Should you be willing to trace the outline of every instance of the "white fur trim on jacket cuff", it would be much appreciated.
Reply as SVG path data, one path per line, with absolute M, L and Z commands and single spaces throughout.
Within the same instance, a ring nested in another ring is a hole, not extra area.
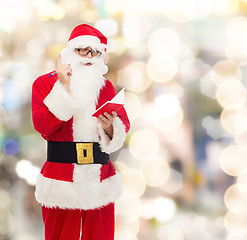
M 75 100 L 72 97 L 66 90 L 60 81 L 58 80 L 54 85 L 51 91 L 44 100 L 44 103 L 53 114 L 59 119 L 63 121 L 68 121 L 72 116 L 76 108 Z
M 99 143 L 102 151 L 107 153 L 109 154 L 116 151 L 121 148 L 125 140 L 126 135 L 125 126 L 121 120 L 117 117 L 113 120 L 113 136 L 111 140 L 109 137 L 102 128 L 100 124 L 98 129 L 100 137 Z

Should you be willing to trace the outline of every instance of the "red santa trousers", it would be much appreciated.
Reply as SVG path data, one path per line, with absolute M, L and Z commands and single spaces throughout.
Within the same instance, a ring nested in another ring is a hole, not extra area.
M 42 212 L 43 220 L 45 228 L 45 240 L 114 240 L 114 225 L 115 221 L 114 216 L 114 203 L 112 203 L 102 208 L 91 210 L 68 210 L 56 208 L 50 208 L 42 207 Z

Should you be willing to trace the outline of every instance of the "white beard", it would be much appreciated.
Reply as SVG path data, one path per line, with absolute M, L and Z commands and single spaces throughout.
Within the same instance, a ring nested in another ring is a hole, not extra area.
M 62 50 L 62 63 L 70 64 L 72 71 L 72 75 L 70 78 L 70 89 L 72 93 L 76 99 L 79 106 L 82 111 L 86 110 L 92 112 L 97 104 L 98 99 L 100 90 L 103 86 L 105 82 L 105 78 L 102 76 L 108 71 L 108 67 L 105 65 L 103 60 L 101 56 L 99 57 L 90 59 L 81 57 L 71 50 L 66 48 L 64 52 Z M 84 65 L 86 63 L 93 63 L 89 66 Z

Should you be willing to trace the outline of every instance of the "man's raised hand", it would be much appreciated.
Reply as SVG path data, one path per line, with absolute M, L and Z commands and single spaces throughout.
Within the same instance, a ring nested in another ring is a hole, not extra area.
M 62 64 L 61 61 L 61 55 L 60 53 L 58 59 L 57 63 L 57 67 L 56 72 L 59 80 L 68 90 L 69 88 L 70 82 L 70 78 L 72 75 L 72 70 L 70 66 L 71 65 L 66 64 Z

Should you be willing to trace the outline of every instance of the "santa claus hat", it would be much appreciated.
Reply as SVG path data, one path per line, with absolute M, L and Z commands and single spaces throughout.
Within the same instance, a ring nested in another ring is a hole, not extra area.
M 91 47 L 101 51 L 101 52 L 106 51 L 107 39 L 100 31 L 93 27 L 89 25 L 85 24 L 81 24 L 81 25 L 76 26 L 71 33 L 71 34 L 67 43 L 67 47 L 70 48 L 80 48 Z

